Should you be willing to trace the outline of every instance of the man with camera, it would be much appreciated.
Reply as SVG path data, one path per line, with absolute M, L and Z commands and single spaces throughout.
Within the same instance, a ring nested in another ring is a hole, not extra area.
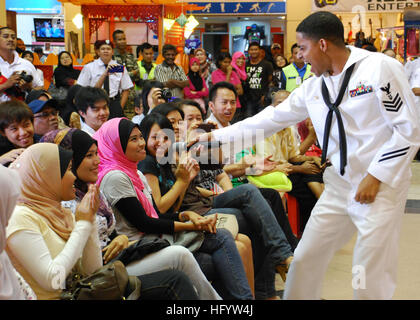
M 113 51 L 113 45 L 111 41 L 107 40 L 100 40 L 95 43 L 95 48 L 99 56 L 99 58 L 84 66 L 78 78 L 77 83 L 83 87 L 92 86 L 90 87 L 102 88 L 106 91 L 110 99 L 109 108 L 109 119 L 117 117 L 125 117 L 123 109 L 124 109 L 129 95 L 129 90 L 134 86 L 126 68 L 112 59 Z
M 183 69 L 179 66 L 175 64 L 176 51 L 176 47 L 170 44 L 165 44 L 162 49 L 162 53 L 164 60 L 161 65 L 156 66 L 155 72 L 155 76 L 156 80 L 162 82 L 165 87 L 170 88 L 173 97 L 183 99 L 184 95 L 182 89 L 189 85 L 189 81 Z
M 27 92 L 29 91 L 34 87 L 38 87 L 42 85 L 38 75 L 34 66 L 28 61 L 19 57 L 18 53 L 16 51 L 16 32 L 8 27 L 1 27 L 0 32 L 0 102 L 11 100 L 13 98 L 24 100 Z

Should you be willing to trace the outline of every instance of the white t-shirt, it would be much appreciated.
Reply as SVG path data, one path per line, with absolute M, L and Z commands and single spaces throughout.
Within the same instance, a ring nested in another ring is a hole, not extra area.
M 105 65 L 102 60 L 99 58 L 84 66 L 77 80 L 77 84 L 84 86 L 89 86 L 94 87 L 105 70 Z M 124 71 L 121 73 L 109 73 L 109 97 L 112 98 L 116 96 L 123 90 L 127 90 L 134 87 L 126 68 L 124 66 Z M 115 60 L 111 60 L 108 64 L 118 64 Z
M 33 64 L 27 60 L 20 58 L 16 51 L 14 53 L 14 61 L 10 64 L 6 61 L 0 56 L 0 72 L 3 77 L 8 78 L 15 72 L 25 71 L 28 75 L 32 75 L 33 79 L 32 83 L 32 87 L 39 87 L 44 85 L 43 80 L 40 79 L 39 74 L 36 70 Z M 0 94 L 0 102 L 8 101 L 11 98 L 4 94 Z

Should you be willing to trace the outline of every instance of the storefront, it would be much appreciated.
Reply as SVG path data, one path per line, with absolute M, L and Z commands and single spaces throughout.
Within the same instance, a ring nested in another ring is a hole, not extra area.
M 312 11 L 327 10 L 335 13 L 343 22 L 345 29 L 345 35 L 346 39 L 350 44 L 354 44 L 357 33 L 363 32 L 365 36 L 376 48 L 379 51 L 389 48 L 393 49 L 397 54 L 398 59 L 402 62 L 404 61 L 404 52 L 406 46 L 404 42 L 404 10 L 411 9 L 415 11 L 420 10 L 420 2 L 416 0 L 389 0 L 385 1 L 379 0 L 313 0 L 312 5 Z M 408 56 L 417 56 L 419 53 L 419 47 L 418 30 L 413 32 L 409 31 L 411 35 L 408 44 L 410 48 Z

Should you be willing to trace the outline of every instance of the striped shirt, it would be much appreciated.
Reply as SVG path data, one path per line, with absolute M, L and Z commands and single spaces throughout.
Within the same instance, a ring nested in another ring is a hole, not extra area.
M 189 81 L 183 69 L 180 67 L 174 64 L 174 68 L 170 67 L 165 61 L 161 64 L 156 66 L 155 72 L 154 72 L 156 80 L 164 83 L 170 80 Z M 184 99 L 183 88 L 176 88 L 170 89 L 173 97 L 177 97 L 183 99 Z

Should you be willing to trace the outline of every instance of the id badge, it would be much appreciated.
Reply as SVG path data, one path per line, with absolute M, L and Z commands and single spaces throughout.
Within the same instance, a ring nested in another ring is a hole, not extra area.
M 296 77 L 296 85 L 298 85 L 298 86 L 302 84 L 302 80 L 300 76 Z
M 143 76 L 143 80 L 148 80 L 148 75 L 146 72 Z

